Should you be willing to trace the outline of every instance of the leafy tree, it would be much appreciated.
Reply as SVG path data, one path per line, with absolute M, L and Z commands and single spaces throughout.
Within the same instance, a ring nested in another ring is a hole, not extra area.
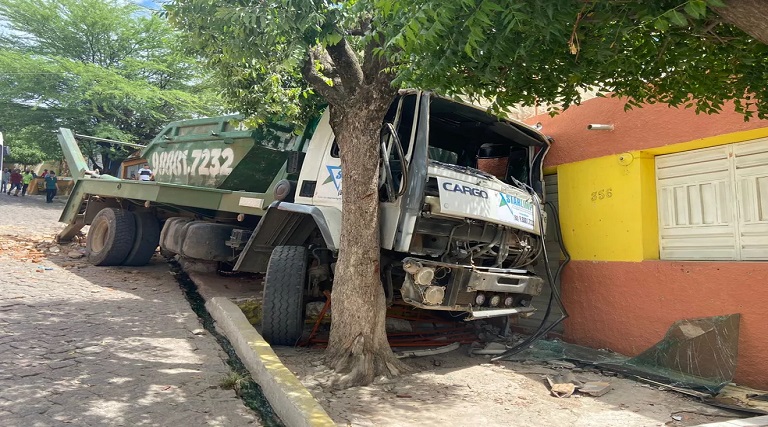
M 448 93 L 496 100 L 496 110 L 517 103 L 529 104 L 544 103 L 554 109 L 565 108 L 580 101 L 581 93 L 590 88 L 628 98 L 627 108 L 658 102 L 711 114 L 720 111 L 725 101 L 735 101 L 737 110 L 748 117 L 768 118 L 768 72 L 768 45 L 756 41 L 711 11 L 710 7 L 725 5 L 717 0 L 669 0 L 646 2 L 559 0 L 523 1 L 506 4 L 495 0 L 452 2 L 436 0 L 396 0 L 387 19 L 397 20 L 402 31 L 391 40 L 408 57 L 410 65 L 400 73 L 399 79 L 410 84 L 439 88 Z M 450 22 L 465 22 L 460 32 L 450 26 Z
M 378 147 L 380 124 L 397 90 L 391 85 L 395 74 L 388 69 L 392 66 L 386 56 L 376 54 L 386 43 L 385 35 L 375 30 L 376 16 L 372 1 L 342 2 L 313 0 L 237 1 L 177 0 L 168 6 L 171 18 L 176 25 L 189 31 L 193 42 L 202 55 L 230 78 L 228 94 L 245 97 L 241 111 L 270 116 L 284 105 L 296 105 L 310 90 L 323 98 L 330 108 L 330 119 L 340 150 L 343 187 L 343 210 L 339 260 L 336 266 L 333 291 L 333 320 L 327 355 L 334 369 L 345 375 L 338 381 L 340 386 L 371 382 L 377 376 L 398 374 L 406 369 L 389 348 L 385 331 L 385 297 L 380 280 L 379 242 L 378 177 Z M 295 109 L 286 112 L 297 114 Z
M 265 117 L 278 113 L 298 115 L 309 94 L 319 95 L 329 106 L 331 124 L 339 144 L 344 187 L 341 245 L 333 292 L 334 315 L 327 355 L 330 365 L 342 375 L 340 385 L 368 383 L 377 376 L 396 374 L 404 369 L 388 348 L 384 328 L 384 296 L 379 276 L 377 168 L 379 128 L 397 87 L 409 85 L 431 88 L 450 95 L 492 100 L 496 112 L 512 105 L 545 103 L 565 108 L 579 101 L 582 90 L 596 88 L 628 97 L 629 107 L 648 101 L 690 106 L 707 113 L 718 111 L 724 100 L 733 99 L 745 115 L 766 116 L 766 46 L 713 15 L 712 8 L 728 7 L 716 0 L 664 0 L 649 2 L 563 0 L 523 0 L 505 3 L 499 0 L 172 0 L 167 9 L 174 24 L 187 31 L 195 49 L 223 76 L 226 95 L 241 106 L 243 112 Z
M 62 126 L 74 128 L 77 132 L 106 138 L 147 143 L 164 124 L 176 119 L 214 112 L 220 103 L 194 58 L 183 51 L 178 35 L 164 19 L 148 13 L 133 3 L 115 0 L 0 0 L 0 19 L 4 20 L 6 29 L 0 36 L 0 113 L 3 117 L 3 129 L 10 146 L 36 147 L 48 159 L 60 157 L 61 153 L 52 130 Z M 92 161 L 101 154 L 105 171 L 113 172 L 128 153 L 125 149 L 91 144 Z
M 10 151 L 10 155 L 4 158 L 4 164 L 19 164 L 26 168 L 28 166 L 35 165 L 42 162 L 46 157 L 44 152 L 35 144 L 31 144 L 26 141 L 34 140 L 35 135 L 28 135 L 36 130 L 33 128 L 24 128 L 21 132 L 23 135 L 13 143 L 13 145 L 8 144 L 9 147 L 13 147 Z

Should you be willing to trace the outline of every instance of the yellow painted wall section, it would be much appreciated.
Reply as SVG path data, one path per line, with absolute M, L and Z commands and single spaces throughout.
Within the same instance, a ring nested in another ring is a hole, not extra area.
M 573 259 L 601 261 L 639 261 L 659 258 L 658 217 L 655 172 L 655 156 L 745 141 L 768 136 L 768 127 L 731 133 L 653 148 L 597 158 L 545 168 L 544 174 L 557 173 L 561 223 L 564 239 Z
M 648 155 L 641 153 L 634 153 L 634 162 L 637 162 L 639 167 L 639 182 L 640 190 L 642 227 L 641 231 L 642 235 L 643 259 L 659 259 L 659 243 L 658 212 L 657 203 L 655 161 L 654 156 Z
M 561 165 L 557 168 L 560 211 L 563 236 L 572 258 L 578 260 L 613 261 L 639 261 L 650 258 L 658 258 L 658 237 L 653 157 L 635 158 L 632 154 L 627 153 Z

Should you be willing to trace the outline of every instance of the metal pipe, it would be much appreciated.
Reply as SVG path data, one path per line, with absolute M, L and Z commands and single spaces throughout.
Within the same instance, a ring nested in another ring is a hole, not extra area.
M 614 125 L 612 124 L 591 124 L 587 125 L 587 130 L 614 130 Z
M 85 139 L 116 144 L 125 145 L 137 148 L 143 148 L 146 146 L 142 145 L 133 143 L 124 142 L 113 140 L 84 135 L 79 134 L 75 134 L 75 137 Z

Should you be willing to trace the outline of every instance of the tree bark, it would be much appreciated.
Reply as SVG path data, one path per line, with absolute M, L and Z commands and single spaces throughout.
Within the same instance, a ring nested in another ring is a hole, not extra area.
M 725 21 L 737 27 L 757 40 L 768 45 L 768 2 L 764 0 L 731 0 L 725 2 L 727 6 L 720 8 L 714 8 L 718 15 Z
M 385 328 L 386 304 L 380 273 L 379 204 L 378 192 L 379 144 L 381 122 L 395 94 L 388 86 L 374 84 L 360 87 L 358 92 L 344 104 L 330 107 L 331 124 L 340 148 L 343 203 L 339 262 L 336 267 L 332 293 L 333 321 L 326 355 L 328 362 L 340 376 L 334 383 L 340 388 L 371 383 L 376 378 L 382 376 L 391 377 L 407 370 L 406 366 L 395 357 L 388 344 Z

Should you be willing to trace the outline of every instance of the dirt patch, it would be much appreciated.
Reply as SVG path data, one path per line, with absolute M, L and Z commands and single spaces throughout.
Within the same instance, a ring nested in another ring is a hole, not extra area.
M 604 425 L 639 426 L 687 426 L 738 418 L 736 414 L 705 405 L 673 392 L 664 391 L 626 378 L 604 375 L 600 371 L 576 368 L 566 369 L 582 381 L 608 381 L 612 390 L 600 397 L 577 395 L 562 399 L 552 396 L 543 377 L 547 375 L 553 376 L 566 370 L 549 364 L 508 362 L 492 363 L 485 356 L 469 357 L 466 345 L 449 354 L 407 360 L 415 372 L 393 380 L 384 380 L 370 386 L 335 391 L 329 387 L 330 371 L 323 363 L 321 350 L 275 347 L 276 352 L 287 367 L 292 370 L 339 425 L 360 426 L 386 425 L 391 426 L 501 425 L 554 426 L 566 427 Z

